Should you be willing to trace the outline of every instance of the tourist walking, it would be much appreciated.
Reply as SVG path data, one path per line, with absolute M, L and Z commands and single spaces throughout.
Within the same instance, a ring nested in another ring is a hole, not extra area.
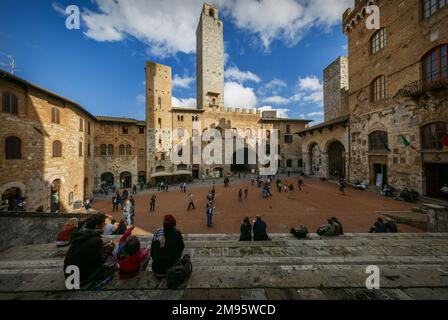
M 214 208 L 212 203 L 209 203 L 207 206 L 206 214 L 207 216 L 207 227 L 212 227 L 212 223 L 213 213 Z
M 299 176 L 298 181 L 299 191 L 301 191 L 303 186 L 304 186 L 303 176 Z
M 195 210 L 195 207 L 193 198 L 193 194 L 191 192 L 188 197 L 189 202 L 187 211 L 190 211 L 190 208 L 194 208 L 192 209 Z
M 243 193 L 242 189 L 239 189 L 238 196 L 239 201 L 242 202 L 243 200 L 242 195 L 243 197 Z
M 137 193 L 137 186 L 135 185 L 133 185 L 132 195 L 136 195 Z
M 118 211 L 118 201 L 117 196 L 112 196 L 112 206 L 113 206 L 112 210 L 113 212 Z
M 345 195 L 345 182 L 343 178 L 340 178 L 339 181 L 339 190 L 341 195 Z
M 246 186 L 244 190 L 244 198 L 247 199 L 248 197 L 248 187 Z
M 153 194 L 150 199 L 150 212 L 154 212 L 155 211 L 156 201 L 156 194 Z

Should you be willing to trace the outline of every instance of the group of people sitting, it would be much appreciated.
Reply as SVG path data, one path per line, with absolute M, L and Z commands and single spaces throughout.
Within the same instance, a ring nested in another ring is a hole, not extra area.
M 344 234 L 343 229 L 343 227 L 340 221 L 335 217 L 331 217 L 331 218 L 327 220 L 327 223 L 317 229 L 316 233 L 321 236 L 330 236 L 328 237 L 342 235 Z
M 267 226 L 265 222 L 261 218 L 261 216 L 257 215 L 255 220 L 251 222 L 249 217 L 245 217 L 243 223 L 240 228 L 240 241 L 269 241 L 270 239 L 267 233 Z
M 379 217 L 370 230 L 369 233 L 397 233 L 398 229 L 396 224 L 393 219 L 387 218 L 386 219 L 386 223 L 382 217 Z
M 166 215 L 163 222 L 163 226 L 155 231 L 150 247 L 142 248 L 139 239 L 131 234 L 135 227 L 128 225 L 118 243 L 111 241 L 104 242 L 102 238 L 106 225 L 106 214 L 98 213 L 87 218 L 85 222 L 80 223 L 75 219 L 70 219 L 58 236 L 57 245 L 70 245 L 64 260 L 64 270 L 71 265 L 79 267 L 81 285 L 97 284 L 112 276 L 118 269 L 120 278 L 129 278 L 135 276 L 141 271 L 145 270 L 151 258 L 152 260 L 152 269 L 155 276 L 160 278 L 165 277 L 168 269 L 181 261 L 184 245 L 182 234 L 176 227 L 176 219 L 171 215 Z

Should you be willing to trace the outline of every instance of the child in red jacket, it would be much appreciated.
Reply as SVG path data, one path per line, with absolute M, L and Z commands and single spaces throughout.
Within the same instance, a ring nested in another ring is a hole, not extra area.
M 149 261 L 150 256 L 148 248 L 142 249 L 140 247 L 140 242 L 136 236 L 132 236 L 132 231 L 136 227 L 132 226 L 124 233 L 119 242 L 118 248 L 118 253 L 117 258 L 120 271 L 119 274 L 121 278 L 129 278 L 137 275 L 139 271 L 145 269 Z

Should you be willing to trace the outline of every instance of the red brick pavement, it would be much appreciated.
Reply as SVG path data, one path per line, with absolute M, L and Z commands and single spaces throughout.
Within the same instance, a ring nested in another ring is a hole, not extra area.
M 375 212 L 400 211 L 408 210 L 414 205 L 382 197 L 372 192 L 355 190 L 351 188 L 346 188 L 346 195 L 339 195 L 338 184 L 311 179 L 305 179 L 305 186 L 302 192 L 298 190 L 296 177 L 288 180 L 295 183 L 294 199 L 290 199 L 288 194 L 271 190 L 273 197 L 268 199 L 260 199 L 260 189 L 251 186 L 249 182 L 232 182 L 226 190 L 220 182 L 216 184 L 216 207 L 213 218 L 213 227 L 207 228 L 206 223 L 205 205 L 207 192 L 212 187 L 193 187 L 185 194 L 181 192 L 178 187 L 170 186 L 171 191 L 167 193 L 157 192 L 156 211 L 150 214 L 149 209 L 150 194 L 135 195 L 136 209 L 135 222 L 137 227 L 136 232 L 142 234 L 152 232 L 162 225 L 163 215 L 172 213 L 176 218 L 178 228 L 184 233 L 239 233 L 240 224 L 245 216 L 253 218 L 258 214 L 262 215 L 268 226 L 268 232 L 279 233 L 287 233 L 291 227 L 295 227 L 299 224 L 305 224 L 312 233 L 331 216 L 336 216 L 342 222 L 345 232 L 367 232 L 380 214 Z M 122 216 L 122 212 L 111 212 L 112 207 L 111 200 L 97 200 L 94 205 L 95 209 L 102 210 L 119 220 Z M 245 186 L 249 187 L 248 199 L 242 202 L 238 202 L 238 190 Z M 196 211 L 187 211 L 188 202 L 187 197 L 189 191 L 194 194 Z M 399 232 L 422 232 L 417 229 L 406 225 L 399 225 Z

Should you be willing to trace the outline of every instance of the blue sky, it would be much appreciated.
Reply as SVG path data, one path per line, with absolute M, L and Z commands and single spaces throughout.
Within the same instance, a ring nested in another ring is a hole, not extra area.
M 124 116 L 144 119 L 145 113 L 144 94 L 144 68 L 146 59 L 172 66 L 174 78 L 173 105 L 194 107 L 196 94 L 195 69 L 195 31 L 202 4 L 199 0 L 118 0 L 66 1 L 0 0 L 0 67 L 7 70 L 8 55 L 14 55 L 17 65 L 16 75 L 77 102 L 96 115 Z M 211 2 L 219 5 L 221 18 L 224 22 L 224 35 L 226 58 L 226 79 L 225 98 L 227 107 L 278 109 L 280 115 L 322 121 L 322 70 L 339 55 L 346 55 L 346 37 L 342 34 L 341 19 L 343 11 L 352 4 L 352 0 L 216 0 Z M 68 30 L 65 26 L 64 9 L 71 4 L 79 6 L 81 13 L 81 30 Z

